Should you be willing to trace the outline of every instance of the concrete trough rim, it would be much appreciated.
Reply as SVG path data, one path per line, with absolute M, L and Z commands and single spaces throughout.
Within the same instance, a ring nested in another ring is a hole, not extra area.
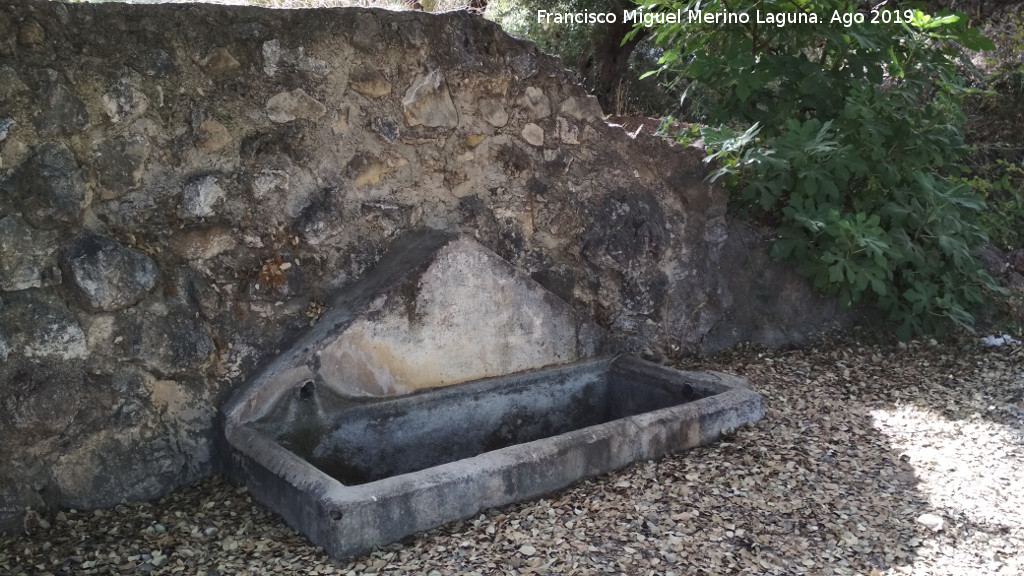
M 571 370 L 577 367 L 636 370 L 704 388 L 715 393 L 686 403 L 637 414 L 498 449 L 423 469 L 355 485 L 345 485 L 246 423 L 225 422 L 225 435 L 243 469 L 251 462 L 274 477 L 266 480 L 285 484 L 277 487 L 253 486 L 253 470 L 239 474 L 257 496 L 268 490 L 296 491 L 289 497 L 315 509 L 273 507 L 288 523 L 335 556 L 342 557 L 364 552 L 376 545 L 477 514 L 482 510 L 542 496 L 566 488 L 580 481 L 617 470 L 632 463 L 713 442 L 729 429 L 760 420 L 764 414 L 764 400 L 736 376 L 718 373 L 680 371 L 627 356 L 613 356 L 479 380 L 414 394 L 456 394 L 468 388 L 494 386 L 509 378 Z M 370 522 L 368 527 L 359 521 L 378 513 L 371 508 L 380 504 L 380 510 L 391 510 L 390 504 L 414 496 L 433 502 L 444 500 L 444 494 L 459 491 L 458 510 L 436 511 L 405 519 L 389 519 L 395 525 L 400 525 L 398 538 Z M 518 489 L 507 485 L 509 474 L 529 477 L 525 471 L 535 470 L 551 476 Z M 544 470 L 543 464 L 569 460 L 581 466 L 569 476 L 562 470 Z M 588 444 L 600 450 L 599 458 L 589 461 Z M 303 514 L 314 514 L 316 522 L 299 517 Z
M 617 419 L 571 431 L 482 453 L 425 469 L 401 474 L 357 485 L 346 485 L 324 473 L 304 459 L 246 423 L 236 424 L 228 422 L 229 440 L 240 438 L 231 431 L 248 430 L 259 443 L 266 443 L 287 454 L 291 462 L 299 462 L 344 490 L 353 490 L 363 487 L 374 487 L 391 480 L 418 474 L 426 475 L 430 471 L 491 454 L 500 454 L 523 447 L 528 447 L 554 439 L 582 436 L 621 422 L 642 421 L 685 420 L 693 416 L 705 406 L 732 406 L 734 400 L 745 400 L 753 393 L 743 379 L 726 373 L 714 372 L 684 371 L 641 360 L 625 354 L 585 360 L 565 365 L 545 367 L 513 374 L 493 377 L 442 387 L 417 391 L 407 395 L 379 399 L 380 404 L 418 396 L 456 396 L 474 388 L 487 388 L 500 381 L 529 374 L 541 374 L 552 371 L 606 365 L 612 367 L 618 363 L 630 362 L 667 371 L 681 377 L 712 375 L 718 382 L 712 383 L 731 388 L 686 403 Z M 530 387 L 534 382 L 516 383 L 509 387 Z

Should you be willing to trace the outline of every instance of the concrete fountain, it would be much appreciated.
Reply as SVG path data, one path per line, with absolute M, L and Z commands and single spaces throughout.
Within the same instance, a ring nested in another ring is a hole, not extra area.
M 739 378 L 727 374 L 677 371 L 627 356 L 614 356 L 605 333 L 561 300 L 469 237 L 424 230 L 397 241 L 372 271 L 340 292 L 327 313 L 289 348 L 261 370 L 224 408 L 224 435 L 229 455 L 228 472 L 289 524 L 336 557 L 351 556 L 414 533 L 477 514 L 480 510 L 536 497 L 641 460 L 712 442 L 724 432 L 763 418 L 763 400 Z

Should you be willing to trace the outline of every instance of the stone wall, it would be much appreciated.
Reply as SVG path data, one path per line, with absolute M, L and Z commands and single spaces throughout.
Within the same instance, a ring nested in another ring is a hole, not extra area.
M 747 339 L 777 345 L 800 342 L 833 315 L 832 305 L 814 297 L 790 270 L 767 259 L 761 237 L 726 216 L 726 194 L 706 183 L 700 152 L 605 124 L 600 109 L 554 58 L 465 12 L 440 15 L 355 9 L 284 11 L 205 5 L 63 4 L 18 0 L 0 5 L 0 387 L 0 526 L 15 527 L 26 507 L 93 507 L 155 497 L 212 471 L 214 414 L 225 397 L 323 310 L 333 291 L 363 274 L 403 231 L 428 227 L 469 234 L 612 332 L 628 348 L 648 356 L 707 353 Z

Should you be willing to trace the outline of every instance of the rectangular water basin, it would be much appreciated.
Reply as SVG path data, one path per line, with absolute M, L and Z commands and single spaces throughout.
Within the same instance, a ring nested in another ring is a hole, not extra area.
M 393 398 L 365 400 L 338 397 L 312 381 L 300 382 L 260 419 L 249 423 L 226 423 L 225 432 L 232 454 L 231 473 L 266 505 L 283 516 L 289 524 L 336 557 L 349 556 L 455 520 L 472 517 L 481 510 L 536 497 L 641 460 L 712 442 L 725 431 L 763 418 L 763 400 L 739 378 L 724 374 L 673 370 L 630 357 L 601 359 L 470 382 Z

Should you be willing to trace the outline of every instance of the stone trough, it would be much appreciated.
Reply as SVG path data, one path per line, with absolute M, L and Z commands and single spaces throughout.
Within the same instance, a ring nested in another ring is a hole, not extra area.
M 740 379 L 726 374 L 677 371 L 627 356 L 595 356 L 608 351 L 603 333 L 501 259 L 469 239 L 428 232 L 399 241 L 371 273 L 346 289 L 321 320 L 251 381 L 225 408 L 225 436 L 230 455 L 229 472 L 292 526 L 335 557 L 346 557 L 455 520 L 470 517 L 484 509 L 536 497 L 638 461 L 715 441 L 723 432 L 763 418 L 763 400 Z M 468 282 L 481 289 L 474 298 L 463 293 L 452 306 L 442 294 L 465 289 Z M 410 366 L 401 352 L 415 344 L 422 371 Z M 486 337 L 458 334 L 475 322 Z

